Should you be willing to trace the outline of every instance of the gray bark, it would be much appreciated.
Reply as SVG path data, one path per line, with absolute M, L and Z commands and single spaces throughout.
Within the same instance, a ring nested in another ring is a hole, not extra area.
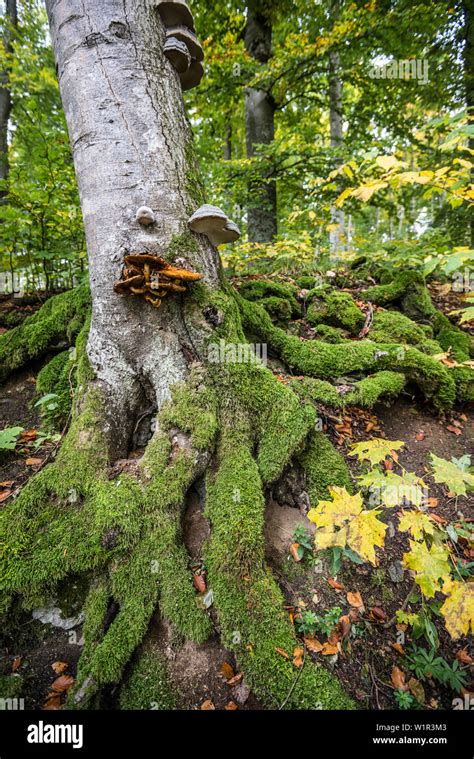
M 343 117 L 342 96 L 343 88 L 340 73 L 341 64 L 339 50 L 332 50 L 329 55 L 329 61 L 328 72 L 329 76 L 330 126 L 330 145 L 333 150 L 340 151 L 344 144 L 343 129 Z M 331 210 L 331 224 L 337 225 L 337 230 L 330 232 L 330 252 L 336 255 L 341 246 L 341 238 L 343 241 L 345 234 L 345 218 L 344 211 L 333 206 Z M 337 20 L 340 11 L 339 0 L 335 0 L 332 4 L 331 13 L 333 20 Z M 341 161 L 338 155 L 334 163 L 334 168 L 340 165 Z
M 158 311 L 140 297 L 115 295 L 113 285 L 120 277 L 124 255 L 130 252 L 151 252 L 167 257 L 167 248 L 173 236 L 184 232 L 194 205 L 187 191 L 187 147 L 192 137 L 186 116 L 178 75 L 163 55 L 164 29 L 151 0 L 46 0 L 61 92 L 72 148 L 86 234 L 93 305 L 93 314 L 88 346 L 89 360 L 108 397 L 110 433 L 116 455 L 124 455 L 139 413 L 153 405 L 158 409 L 169 396 L 171 385 L 185 377 L 190 354 L 199 354 L 201 331 L 185 320 L 189 295 L 167 297 Z M 219 282 L 219 256 L 205 238 L 198 237 L 198 250 L 181 252 L 187 266 L 204 274 L 206 284 L 214 288 Z M 135 222 L 136 209 L 144 205 L 153 208 L 158 222 L 147 229 Z
M 7 69 L 0 71 L 0 180 L 7 180 L 9 171 L 8 148 L 8 129 L 11 110 L 12 106 L 11 95 L 9 85 L 9 75 Z M 12 50 L 11 39 L 11 28 L 16 27 L 18 23 L 17 6 L 16 0 L 5 0 L 4 9 L 5 26 L 3 43 L 6 50 L 9 54 Z M 0 201 L 4 198 L 8 191 L 4 188 L 0 188 Z
M 275 178 L 262 176 L 262 181 L 250 187 L 250 198 L 248 210 L 248 239 L 253 242 L 270 242 L 277 233 L 277 194 Z M 275 104 L 271 93 L 260 89 L 247 88 L 245 94 L 246 149 L 248 159 L 256 155 L 256 146 L 260 144 L 272 144 L 275 134 Z M 272 52 L 272 29 L 270 20 L 262 8 L 262 3 L 258 0 L 252 0 L 247 3 L 247 23 L 245 33 L 245 47 L 250 56 L 261 63 L 265 63 L 270 59 Z

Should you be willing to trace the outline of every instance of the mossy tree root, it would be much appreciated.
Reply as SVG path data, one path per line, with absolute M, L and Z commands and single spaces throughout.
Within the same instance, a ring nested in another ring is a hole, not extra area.
M 0 382 L 4 382 L 12 372 L 21 368 L 31 361 L 42 357 L 52 350 L 58 350 L 59 346 L 65 347 L 74 345 L 75 339 L 83 326 L 90 311 L 90 293 L 87 285 L 83 285 L 71 290 L 52 297 L 34 314 L 26 318 L 21 325 L 14 328 L 0 336 Z
M 257 304 L 237 296 L 244 326 L 247 332 L 258 337 L 269 345 L 291 369 L 303 375 L 318 379 L 329 380 L 357 372 L 375 372 L 386 371 L 400 372 L 417 384 L 423 394 L 432 400 L 435 406 L 441 409 L 451 408 L 456 400 L 456 387 L 454 378 L 444 365 L 413 347 L 399 344 L 376 344 L 366 341 L 331 345 L 316 341 L 303 341 L 297 337 L 290 335 L 272 323 L 266 311 Z

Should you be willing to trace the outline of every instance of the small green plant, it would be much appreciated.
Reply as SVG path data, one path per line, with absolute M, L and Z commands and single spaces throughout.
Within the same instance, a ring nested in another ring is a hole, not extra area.
M 399 709 L 403 710 L 407 710 L 412 708 L 415 704 L 415 700 L 413 696 L 407 691 L 399 689 L 395 691 L 395 699 L 397 703 Z
M 320 633 L 329 636 L 339 621 L 343 610 L 339 607 L 333 607 L 324 614 L 324 616 L 319 616 L 313 612 L 309 611 L 303 611 L 298 614 L 295 620 L 297 630 L 300 634 L 312 636 L 316 633 Z
M 305 556 L 313 554 L 313 540 L 312 536 L 307 529 L 304 524 L 299 524 L 295 529 L 292 538 L 293 542 L 298 544 L 297 554 L 300 559 L 306 558 Z
M 11 451 L 15 449 L 17 442 L 18 436 L 23 432 L 24 428 L 20 427 L 10 427 L 4 429 L 0 431 L 0 452 Z
M 37 400 L 34 405 L 35 407 L 39 407 L 43 412 L 56 410 L 58 407 L 57 398 L 58 400 L 58 395 L 54 393 L 48 393 Z
M 432 648 L 428 651 L 415 645 L 413 645 L 406 655 L 406 659 L 407 667 L 414 673 L 418 680 L 424 681 L 428 679 L 433 679 L 443 685 L 448 686 L 456 692 L 460 692 L 467 682 L 467 676 L 463 669 L 459 666 L 459 662 L 456 659 L 451 665 L 442 657 L 436 655 L 436 649 Z
M 318 616 L 314 612 L 308 611 L 302 611 L 296 616 L 295 621 L 296 626 L 298 633 L 304 636 L 310 636 L 314 635 L 318 628 Z

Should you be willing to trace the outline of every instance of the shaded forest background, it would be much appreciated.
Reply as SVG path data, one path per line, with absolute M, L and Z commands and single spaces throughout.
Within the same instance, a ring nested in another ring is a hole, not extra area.
M 421 268 L 425 274 L 462 272 L 472 258 L 470 210 L 473 200 L 470 181 L 474 127 L 467 114 L 472 101 L 472 16 L 469 2 L 395 0 L 303 2 L 214 2 L 211 9 L 194 2 L 197 31 L 204 45 L 207 72 L 201 86 L 185 95 L 209 201 L 222 207 L 245 231 L 241 242 L 222 254 L 230 272 L 271 271 L 290 273 L 305 264 L 321 271 L 364 255 L 393 267 L 411 265 Z M 42 3 L 37 0 L 16 2 L 18 18 L 3 14 L 2 95 L 11 94 L 11 111 L 3 109 L 3 141 L 8 130 L 8 162 L 2 160 L 0 249 L 3 288 L 23 290 L 53 290 L 77 283 L 87 273 L 86 251 L 73 166 Z

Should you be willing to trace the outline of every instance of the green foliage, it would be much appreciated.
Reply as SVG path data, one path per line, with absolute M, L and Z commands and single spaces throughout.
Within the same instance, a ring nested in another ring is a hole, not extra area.
M 416 701 L 412 694 L 407 691 L 397 689 L 395 692 L 395 698 L 398 708 L 402 710 L 406 710 L 410 709 L 415 705 Z
M 464 688 L 468 681 L 468 677 L 466 673 L 460 666 L 456 659 L 451 665 L 442 657 L 436 655 L 436 650 L 433 648 L 427 650 L 412 644 L 406 655 L 406 665 L 415 675 L 418 680 L 425 681 L 429 679 L 433 679 L 443 685 L 448 686 L 454 691 L 459 692 Z
M 18 437 L 23 430 L 23 427 L 7 427 L 0 431 L 0 452 L 11 451 L 15 449 L 17 442 Z

